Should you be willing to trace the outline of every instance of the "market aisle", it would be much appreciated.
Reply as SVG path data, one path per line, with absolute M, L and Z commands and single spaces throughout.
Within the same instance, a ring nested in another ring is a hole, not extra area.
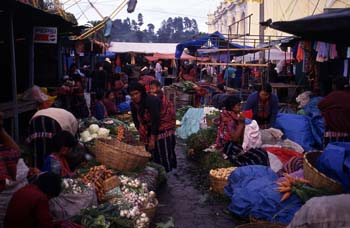
M 159 201 L 159 206 L 151 227 L 156 227 L 155 224 L 161 222 L 167 222 L 171 216 L 175 224 L 176 228 L 223 228 L 234 227 L 235 220 L 228 214 L 223 212 L 227 207 L 227 202 L 210 202 L 207 192 L 202 192 L 194 187 L 194 181 L 192 176 L 189 171 L 195 167 L 195 165 L 187 160 L 184 153 L 186 147 L 184 143 L 179 140 L 177 142 L 176 151 L 178 162 L 178 167 L 176 171 L 168 175 L 168 180 L 166 186 L 162 186 L 158 191 L 157 197 Z

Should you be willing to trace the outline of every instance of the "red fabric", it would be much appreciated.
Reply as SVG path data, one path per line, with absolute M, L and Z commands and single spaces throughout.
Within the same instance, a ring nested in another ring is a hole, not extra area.
M 277 156 L 281 161 L 284 164 L 289 161 L 292 157 L 298 157 L 303 158 L 303 154 L 297 152 L 289 149 L 274 147 L 264 147 L 265 150 Z
M 103 99 L 103 103 L 106 109 L 108 116 L 112 115 L 116 115 L 118 111 L 117 108 L 116 103 L 108 99 Z
M 5 218 L 4 225 L 5 228 L 53 228 L 53 221 L 49 211 L 49 207 L 48 200 L 47 196 L 35 185 L 29 184 L 15 192 L 8 206 Z
M 342 132 L 350 133 L 350 117 L 349 119 L 350 111 L 350 91 L 346 90 L 344 91 L 334 91 L 329 94 L 321 100 L 318 104 L 319 110 L 320 108 L 321 113 L 325 120 L 326 129 L 331 131 Z
M 162 101 L 162 104 L 160 112 L 160 126 L 159 131 L 164 131 L 177 128 L 176 127 L 176 115 L 174 106 L 172 102 L 167 99 L 167 97 L 162 94 L 159 96 Z
M 18 160 L 20 156 L 19 152 L 18 151 L 11 148 L 5 147 L 1 145 L 0 146 L 0 181 L 3 180 L 7 179 L 14 180 L 16 179 L 16 168 Z
M 250 109 L 242 112 L 245 117 L 249 119 L 253 119 L 253 113 L 252 109 Z
M 49 155 L 53 158 L 51 159 L 53 159 L 59 162 L 61 167 L 61 176 L 64 177 L 68 176 L 72 176 L 72 172 L 66 159 L 61 156 L 60 156 L 55 153 L 53 153 Z

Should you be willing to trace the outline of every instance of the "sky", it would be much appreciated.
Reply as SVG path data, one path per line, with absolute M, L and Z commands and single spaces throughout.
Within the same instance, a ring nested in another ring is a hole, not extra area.
M 127 13 L 126 7 L 119 12 L 114 19 L 124 19 L 128 17 L 137 21 L 137 16 L 140 12 L 143 16 L 144 24 L 142 28 L 146 28 L 146 24 L 153 23 L 157 30 L 160 26 L 162 21 L 167 19 L 170 17 L 188 17 L 191 19 L 196 19 L 198 26 L 200 32 L 207 32 L 208 28 L 206 24 L 207 20 L 207 13 L 213 13 L 222 0 L 138 0 L 135 11 L 132 13 Z M 63 8 L 67 11 L 73 13 L 78 20 L 79 24 L 84 24 L 88 21 L 96 20 L 100 20 L 101 18 L 91 6 L 87 0 L 62 0 L 59 2 L 63 3 Z M 89 0 L 103 16 L 109 16 L 114 9 L 123 1 L 121 0 Z

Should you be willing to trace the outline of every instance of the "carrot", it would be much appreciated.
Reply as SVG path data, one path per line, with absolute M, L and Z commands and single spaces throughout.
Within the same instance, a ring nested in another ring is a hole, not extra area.
M 283 187 L 284 185 L 284 183 L 282 182 L 276 182 L 279 187 Z
M 308 183 L 310 183 L 310 181 L 303 178 L 297 178 L 297 181 L 305 184 Z
M 291 188 L 289 187 L 279 187 L 277 190 L 282 193 L 285 193 L 291 191 Z
M 282 202 L 286 200 L 290 197 L 291 193 L 290 190 L 289 192 L 285 192 L 282 197 L 281 199 L 281 203 Z

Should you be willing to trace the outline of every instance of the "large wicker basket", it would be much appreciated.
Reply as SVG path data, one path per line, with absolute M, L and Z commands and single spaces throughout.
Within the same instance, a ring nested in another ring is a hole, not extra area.
M 214 176 L 210 175 L 209 174 L 211 188 L 213 191 L 221 194 L 224 194 L 224 188 L 227 184 L 227 180 L 225 179 L 220 178 L 220 179 Z
M 137 168 L 141 168 L 145 166 L 149 160 L 151 156 L 151 154 L 147 152 L 143 146 L 134 146 L 126 144 L 115 139 L 110 140 L 104 139 L 97 139 L 94 149 L 97 161 L 110 168 L 115 169 L 121 171 L 129 171 Z
M 318 151 L 315 151 L 307 153 L 304 156 L 304 161 L 303 165 L 304 171 L 304 175 L 305 179 L 309 180 L 311 185 L 315 187 L 326 188 L 334 192 L 335 193 L 342 193 L 343 191 L 342 187 L 339 183 L 320 172 L 315 168 L 317 160 L 322 153 L 322 152 Z

